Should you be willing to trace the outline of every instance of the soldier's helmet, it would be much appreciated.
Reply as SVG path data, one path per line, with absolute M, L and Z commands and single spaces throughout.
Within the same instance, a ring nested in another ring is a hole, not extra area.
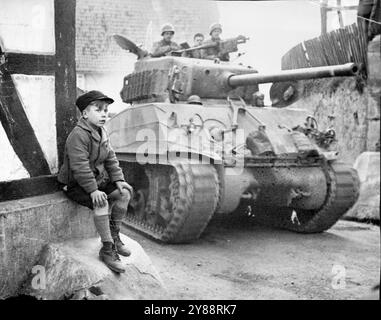
M 163 33 L 166 32 L 172 32 L 174 35 L 175 31 L 173 25 L 169 23 L 167 23 L 163 25 L 161 29 L 161 35 L 165 34 Z
M 253 93 L 252 97 L 253 99 L 253 105 L 256 106 L 260 107 L 264 107 L 264 94 L 262 92 L 256 91 L 258 92 Z
M 202 105 L 202 102 L 199 96 L 197 95 L 192 95 L 187 99 L 187 103 L 190 104 Z
M 209 34 L 211 35 L 214 30 L 216 29 L 220 29 L 222 32 L 222 25 L 219 23 L 213 23 L 210 27 Z

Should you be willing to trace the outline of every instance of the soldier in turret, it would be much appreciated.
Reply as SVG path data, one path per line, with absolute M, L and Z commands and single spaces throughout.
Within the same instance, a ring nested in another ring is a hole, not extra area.
M 220 52 L 220 48 L 217 46 L 218 47 L 213 47 L 206 49 L 205 50 L 205 55 L 204 59 L 214 60 L 217 59 L 223 61 L 228 61 L 230 60 L 229 53 L 224 53 Z M 210 26 L 210 30 L 209 34 L 212 37 L 203 44 L 208 44 L 219 43 L 221 40 L 220 36 L 222 32 L 222 25 L 219 23 L 215 23 Z
M 175 33 L 174 27 L 170 24 L 168 23 L 162 26 L 161 32 L 162 40 L 159 41 L 154 43 L 151 56 L 154 57 L 160 57 L 170 55 L 172 51 L 180 50 L 181 48 L 176 42 L 172 41 L 172 39 Z
M 244 36 L 240 35 L 234 38 L 223 40 L 219 37 L 222 32 L 222 27 L 220 23 L 215 23 L 210 26 L 210 32 L 211 38 L 204 43 L 205 45 L 210 47 L 205 49 L 206 54 L 204 59 L 215 60 L 215 62 L 224 61 L 229 61 L 230 59 L 229 53 L 238 51 L 237 44 L 244 43 L 249 39 Z
M 198 49 L 186 53 L 186 57 L 201 59 L 204 59 L 206 54 L 206 53 L 205 49 Z M 204 39 L 204 35 L 201 33 L 196 33 L 194 36 L 194 46 L 197 47 L 203 44 Z

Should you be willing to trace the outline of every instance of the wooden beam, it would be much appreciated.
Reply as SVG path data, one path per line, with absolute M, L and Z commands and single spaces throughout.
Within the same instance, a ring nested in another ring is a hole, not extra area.
M 55 22 L 55 40 L 56 46 L 55 85 L 56 107 L 56 123 L 57 147 L 59 166 L 63 163 L 63 156 L 66 139 L 69 134 L 74 127 L 77 121 L 76 116 L 76 108 L 75 104 L 76 96 L 76 78 L 75 45 L 75 18 L 76 0 L 54 0 Z
M 5 54 L 6 58 L 6 68 L 10 74 L 14 74 L 37 75 L 54 75 L 55 69 L 55 55 L 46 55 L 28 54 L 20 53 L 8 52 Z
M 51 173 L 49 166 L 33 129 L 26 114 L 23 106 L 20 100 L 14 83 L 10 74 L 6 69 L 4 64 L 0 68 L 0 120 L 6 133 L 10 143 L 27 171 L 31 177 L 42 175 L 47 175 Z
M 358 6 L 357 5 L 353 5 L 351 6 L 335 6 L 327 7 L 326 10 L 329 11 L 340 11 L 353 10 L 357 10 L 358 8 Z
M 344 28 L 344 24 L 341 5 L 341 0 L 337 0 L 337 6 L 341 8 L 337 10 L 338 17 L 339 21 L 340 28 Z
M 36 177 L 17 180 L 7 181 L 0 182 L 0 202 L 4 201 L 15 200 L 23 198 L 45 194 L 53 193 L 61 190 L 60 184 L 59 184 L 55 175 L 49 175 L 43 176 Z
M 327 32 L 327 6 L 328 0 L 323 0 L 323 2 L 320 8 L 321 20 L 321 34 L 326 34 Z

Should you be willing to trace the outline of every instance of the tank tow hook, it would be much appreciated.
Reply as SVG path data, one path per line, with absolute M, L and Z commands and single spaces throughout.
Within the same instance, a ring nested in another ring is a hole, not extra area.
M 255 189 L 253 190 L 247 191 L 242 194 L 241 197 L 242 200 L 247 201 L 250 203 L 253 203 L 257 198 L 258 192 L 259 194 L 259 189 Z M 255 215 L 250 204 L 249 203 L 245 209 L 245 215 L 249 217 L 254 217 Z

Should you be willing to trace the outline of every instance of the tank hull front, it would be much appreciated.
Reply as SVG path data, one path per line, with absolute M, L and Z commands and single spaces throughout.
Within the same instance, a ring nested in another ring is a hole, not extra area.
M 311 139 L 296 129 L 304 125 L 309 114 L 302 110 L 248 107 L 243 101 L 204 101 L 204 105 L 194 105 L 179 103 L 150 103 L 132 106 L 114 117 L 107 123 L 110 140 L 120 162 L 127 180 L 135 189 L 126 224 L 160 241 L 174 243 L 193 241 L 199 237 L 213 215 L 235 212 L 243 206 L 260 220 L 282 222 L 285 228 L 300 232 L 319 232 L 327 229 L 354 204 L 358 196 L 357 174 L 349 167 L 339 164 L 327 155 L 333 153 L 321 148 Z M 299 214 L 300 225 L 289 225 L 289 219 Z

